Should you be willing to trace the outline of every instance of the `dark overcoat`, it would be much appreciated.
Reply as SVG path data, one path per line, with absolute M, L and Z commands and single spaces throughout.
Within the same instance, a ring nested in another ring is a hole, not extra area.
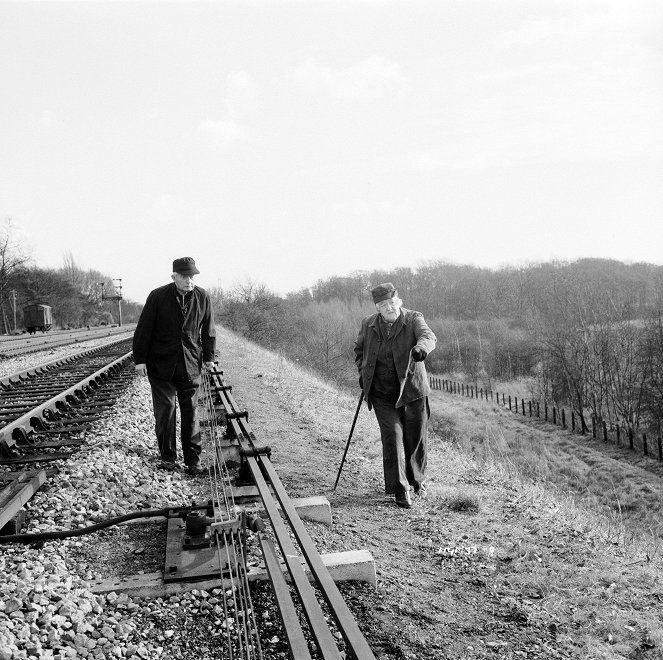
M 400 395 L 395 407 L 399 407 L 430 394 L 430 388 L 424 362 L 413 362 L 410 366 L 410 374 L 407 373 L 411 350 L 416 346 L 422 348 L 428 355 L 435 347 L 437 339 L 425 322 L 423 315 L 419 312 L 401 308 L 402 324 L 395 329 L 392 347 L 395 366 L 400 384 Z M 355 345 L 355 362 L 362 378 L 364 396 L 370 410 L 372 406 L 370 392 L 375 370 L 379 344 L 381 340 L 379 328 L 379 312 L 363 319 Z
M 192 380 L 200 375 L 202 362 L 210 362 L 214 360 L 216 339 L 212 304 L 209 296 L 205 290 L 196 286 L 191 293 L 192 297 L 185 316 L 176 297 L 177 287 L 174 282 L 154 290 L 149 294 L 135 330 L 133 340 L 133 355 L 136 364 L 146 363 L 148 375 L 164 380 L 172 379 L 178 359 L 182 354 L 188 378 Z

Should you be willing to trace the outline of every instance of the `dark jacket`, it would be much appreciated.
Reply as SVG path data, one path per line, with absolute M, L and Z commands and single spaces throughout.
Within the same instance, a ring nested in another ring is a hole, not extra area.
M 395 331 L 392 348 L 394 361 L 400 384 L 400 395 L 395 407 L 399 407 L 430 394 L 430 388 L 424 362 L 413 362 L 413 373 L 407 374 L 411 349 L 418 346 L 428 353 L 434 350 L 437 339 L 425 322 L 423 315 L 419 312 L 402 308 L 401 312 L 402 324 Z M 379 312 L 363 319 L 355 345 L 355 362 L 362 378 L 364 397 L 371 409 L 370 393 L 374 375 L 379 343 L 381 339 L 378 323 Z
M 136 364 L 146 363 L 148 374 L 164 380 L 169 380 L 173 377 L 178 359 L 182 354 L 188 377 L 192 379 L 199 377 L 202 363 L 213 361 L 215 353 L 215 330 L 212 305 L 209 296 L 204 289 L 197 287 L 193 289 L 185 318 L 176 295 L 177 290 L 174 282 L 154 290 L 149 294 L 135 330 L 133 340 L 133 355 Z

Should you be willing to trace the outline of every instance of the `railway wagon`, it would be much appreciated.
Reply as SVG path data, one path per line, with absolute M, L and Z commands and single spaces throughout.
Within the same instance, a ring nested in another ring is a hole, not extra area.
M 29 334 L 34 334 L 38 331 L 45 332 L 50 330 L 53 322 L 52 315 L 52 308 L 48 305 L 41 303 L 34 303 L 23 308 L 24 325 Z

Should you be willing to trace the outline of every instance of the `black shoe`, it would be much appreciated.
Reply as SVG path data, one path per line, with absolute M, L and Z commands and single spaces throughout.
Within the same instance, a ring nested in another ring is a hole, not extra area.
M 412 503 L 409 491 L 398 493 L 395 496 L 395 501 L 398 506 L 404 508 L 412 508 Z
M 188 467 L 188 473 L 194 476 L 205 474 L 207 473 L 207 469 L 200 464 L 200 463 L 196 464 Z
M 162 460 L 159 464 L 159 468 L 165 470 L 170 471 L 174 471 L 178 468 L 177 467 L 176 463 L 173 461 L 168 461 Z

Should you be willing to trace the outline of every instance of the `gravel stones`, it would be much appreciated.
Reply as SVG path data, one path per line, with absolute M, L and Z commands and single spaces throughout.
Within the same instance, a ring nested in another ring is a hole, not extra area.
M 142 639 L 136 620 L 159 612 L 164 605 L 133 600 L 124 594 L 94 595 L 88 581 L 104 577 L 94 570 L 80 571 L 77 559 L 81 551 L 98 541 L 98 534 L 93 534 L 33 545 L 13 544 L 0 546 L 0 660 L 35 658 L 157 658 L 163 656 L 164 634 L 151 641 Z M 115 516 L 138 510 L 190 504 L 193 498 L 192 478 L 181 472 L 165 473 L 156 469 L 158 454 L 153 433 L 153 420 L 149 385 L 146 379 L 136 379 L 111 411 L 88 432 L 86 445 L 66 462 L 56 461 L 59 472 L 55 482 L 46 483 L 27 504 L 26 532 L 74 529 Z

